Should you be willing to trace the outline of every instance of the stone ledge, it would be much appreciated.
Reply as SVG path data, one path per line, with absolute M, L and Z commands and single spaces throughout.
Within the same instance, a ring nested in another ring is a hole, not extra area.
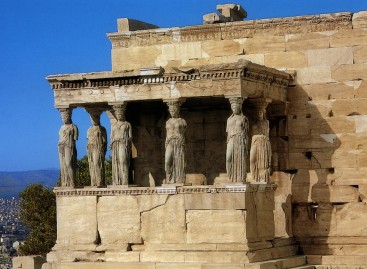
M 110 185 L 108 188 L 86 187 L 83 188 L 57 187 L 54 188 L 54 193 L 58 196 L 108 196 L 131 195 L 147 195 L 160 194 L 164 195 L 169 194 L 194 194 L 207 193 L 211 194 L 222 193 L 241 193 L 250 192 L 273 191 L 277 188 L 276 184 L 272 183 L 266 184 L 251 184 L 247 183 L 242 185 L 232 185 L 229 183 L 228 185 L 219 187 L 210 185 L 206 186 L 202 186 L 162 187 L 130 187 L 122 188 L 118 187 L 114 188 Z

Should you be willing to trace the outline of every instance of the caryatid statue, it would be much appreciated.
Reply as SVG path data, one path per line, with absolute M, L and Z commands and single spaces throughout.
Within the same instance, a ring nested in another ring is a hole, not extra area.
M 125 120 L 125 114 L 126 104 L 113 105 L 114 113 L 116 120 L 112 125 L 111 132 L 110 144 L 112 156 L 112 185 L 128 185 L 129 170 L 131 153 L 132 143 L 132 131 L 131 124 Z
M 186 178 L 185 165 L 186 167 L 185 158 L 186 145 L 185 142 L 185 133 L 187 126 L 186 121 L 179 116 L 181 101 L 168 101 L 167 103 L 169 112 L 171 117 L 166 123 L 166 130 L 165 153 L 165 169 L 166 177 L 164 183 L 168 184 L 181 183 L 185 183 Z
M 91 119 L 93 125 L 88 129 L 87 135 L 88 139 L 87 148 L 89 168 L 89 171 L 91 179 L 91 186 L 105 186 L 105 156 L 107 148 L 107 133 L 105 128 L 100 125 L 100 116 L 103 110 L 90 108 L 86 110 L 89 112 Z
M 64 123 L 60 129 L 59 134 L 58 151 L 59 153 L 60 167 L 61 187 L 74 187 L 75 183 L 77 167 L 77 156 L 76 141 L 78 138 L 78 129 L 76 125 L 72 124 L 71 113 L 72 115 L 72 108 L 63 108 L 59 109 L 62 119 Z
M 229 118 L 228 117 L 226 130 L 227 134 L 226 166 L 227 173 L 230 180 L 232 182 L 244 183 L 246 181 L 247 171 L 246 166 L 248 151 L 248 147 L 249 143 L 248 139 L 249 127 L 249 122 L 246 116 L 244 116 L 242 112 L 242 108 L 243 98 L 237 97 L 229 98 L 231 106 L 232 114 Z
M 253 181 L 258 182 L 269 182 L 269 179 L 271 171 L 271 154 L 272 156 L 271 146 L 269 138 L 269 122 L 266 118 L 266 104 L 260 107 L 257 107 L 255 121 L 252 127 L 252 140 L 250 154 L 250 169 Z

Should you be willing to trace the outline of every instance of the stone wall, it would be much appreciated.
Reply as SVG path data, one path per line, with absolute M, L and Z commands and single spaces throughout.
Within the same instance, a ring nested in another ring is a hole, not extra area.
M 228 63 L 243 59 L 296 74 L 294 86 L 288 89 L 288 118 L 271 131 L 273 145 L 275 145 L 277 154 L 282 154 L 282 161 L 273 163 L 276 171 L 273 175 L 273 180 L 280 186 L 276 192 L 276 236 L 295 236 L 301 244 L 303 251 L 308 254 L 332 254 L 336 255 L 347 254 L 359 255 L 365 253 L 367 238 L 366 192 L 367 188 L 367 31 L 367 12 L 345 13 L 278 19 L 226 23 L 211 25 L 133 32 L 126 36 L 122 33 L 109 35 L 113 45 L 112 52 L 112 67 L 114 71 L 152 66 L 161 66 L 166 69 L 182 66 L 196 66 L 205 64 Z M 281 125 L 286 126 L 281 130 Z

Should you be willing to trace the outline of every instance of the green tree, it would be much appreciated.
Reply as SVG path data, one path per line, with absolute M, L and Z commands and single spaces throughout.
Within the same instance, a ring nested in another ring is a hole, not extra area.
M 21 255 L 40 255 L 45 256 L 51 249 L 55 243 L 56 239 L 56 201 L 55 194 L 50 190 L 40 184 L 31 184 L 24 189 L 19 195 L 20 201 L 20 218 L 23 223 L 29 226 L 30 230 L 31 230 L 29 236 L 22 246 L 21 244 L 19 251 Z

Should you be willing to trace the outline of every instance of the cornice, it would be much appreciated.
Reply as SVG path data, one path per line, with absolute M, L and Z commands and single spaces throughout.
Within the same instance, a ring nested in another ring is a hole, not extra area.
M 277 36 L 283 36 L 287 34 L 295 34 L 328 31 L 352 28 L 352 19 L 353 13 L 349 12 L 303 16 L 246 21 L 222 23 L 218 24 L 201 25 L 178 28 L 156 29 L 130 32 L 107 33 L 107 35 L 111 42 L 114 49 L 120 47 L 125 48 L 133 46 L 146 46 L 164 44 L 210 40 L 226 40 L 252 37 L 256 34 L 271 34 Z
M 176 68 L 164 71 L 156 75 L 141 75 L 138 70 L 128 70 L 124 72 L 111 72 L 89 73 L 58 75 L 53 75 L 46 78 L 51 85 L 53 90 L 58 90 L 92 88 L 97 88 L 101 89 L 116 86 L 150 84 L 161 84 L 173 82 L 185 82 L 205 80 L 217 80 L 244 79 L 273 83 L 277 85 L 287 87 L 292 80 L 292 76 L 287 73 L 263 66 L 244 60 L 240 60 L 234 63 L 215 65 L 206 65 L 199 67 L 192 67 Z

